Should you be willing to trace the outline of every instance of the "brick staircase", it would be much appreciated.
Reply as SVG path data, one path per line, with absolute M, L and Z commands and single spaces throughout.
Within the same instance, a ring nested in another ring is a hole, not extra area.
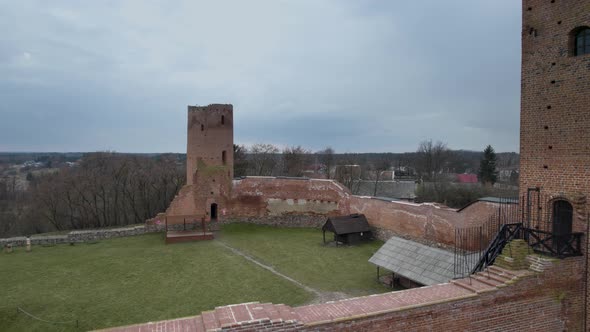
M 176 326 L 165 326 L 164 330 L 207 332 L 231 329 L 234 331 L 242 329 L 247 330 L 256 330 L 257 327 L 271 327 L 275 328 L 284 327 L 295 327 L 301 325 L 297 323 L 297 315 L 293 312 L 291 307 L 281 304 L 251 302 L 253 303 L 247 303 L 218 307 L 213 310 L 201 313 L 201 315 L 189 318 L 192 322 L 183 322 L 179 325 L 179 329 L 173 328 Z M 169 324 L 174 324 L 174 321 L 169 321 Z
M 202 312 L 201 315 L 150 323 L 125 326 L 108 329 L 107 330 L 111 332 L 142 331 L 208 332 L 229 330 L 234 331 L 255 331 L 264 328 L 270 329 L 295 328 L 303 325 L 297 321 L 298 316 L 291 307 L 283 304 L 278 304 L 251 302 L 214 308 L 214 310 Z
M 492 265 L 487 267 L 484 271 L 475 273 L 469 277 L 450 281 L 453 284 L 478 294 L 499 289 L 513 283 L 529 273 L 525 271 L 512 271 Z

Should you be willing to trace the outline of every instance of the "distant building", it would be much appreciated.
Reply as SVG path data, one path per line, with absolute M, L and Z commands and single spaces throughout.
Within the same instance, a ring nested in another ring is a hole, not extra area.
M 478 178 L 476 174 L 470 174 L 466 173 L 464 174 L 457 174 L 456 179 L 457 182 L 460 183 L 478 183 Z

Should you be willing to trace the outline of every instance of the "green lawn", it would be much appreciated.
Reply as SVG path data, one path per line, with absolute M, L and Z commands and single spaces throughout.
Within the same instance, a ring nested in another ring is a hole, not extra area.
M 352 295 L 361 295 L 372 294 L 390 290 L 376 282 L 376 267 L 367 261 L 382 245 L 382 241 L 376 241 L 354 246 L 324 246 L 321 230 L 306 228 L 280 228 L 238 223 L 223 226 L 220 238 L 221 240 L 249 255 L 306 285 L 321 291 L 342 292 Z M 333 233 L 326 233 L 326 239 L 332 237 Z
M 101 241 L 95 244 L 59 245 L 51 247 L 33 246 L 33 252 L 27 254 L 23 248 L 16 248 L 13 254 L 0 253 L 0 331 L 70 331 L 94 329 L 194 315 L 221 305 L 254 301 L 299 305 L 313 300 L 312 294 L 233 253 L 216 241 L 212 241 L 165 245 L 162 233 Z M 321 244 L 321 231 L 309 229 L 286 229 L 240 224 L 223 226 L 220 239 L 310 287 L 323 291 L 340 291 L 356 295 L 387 291 L 375 283 L 375 268 L 366 261 L 381 243 L 366 244 L 358 247 L 326 247 Z M 79 329 L 73 325 L 53 325 L 37 321 L 17 312 L 17 306 L 43 319 L 55 321 L 79 320 Z

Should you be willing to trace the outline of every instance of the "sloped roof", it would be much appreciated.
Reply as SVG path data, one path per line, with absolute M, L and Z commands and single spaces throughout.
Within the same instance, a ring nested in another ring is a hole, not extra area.
M 328 219 L 321 230 L 330 231 L 340 235 L 345 234 L 355 233 L 366 232 L 370 231 L 369 225 L 366 218 L 363 214 L 354 214 L 346 216 L 332 217 Z
M 368 261 L 411 280 L 424 285 L 432 285 L 449 282 L 454 276 L 454 253 L 441 249 L 432 247 L 416 242 L 397 237 L 391 237 Z

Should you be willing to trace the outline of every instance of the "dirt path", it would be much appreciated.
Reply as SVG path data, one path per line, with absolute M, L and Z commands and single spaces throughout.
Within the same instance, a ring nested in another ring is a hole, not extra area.
M 233 247 L 222 241 L 218 240 L 217 241 L 220 245 L 226 248 L 235 254 L 240 256 L 253 263 L 284 279 L 296 285 L 313 294 L 314 294 L 315 298 L 309 303 L 315 304 L 316 303 L 321 303 L 338 300 L 350 297 L 352 297 L 342 292 L 324 292 L 310 287 L 278 271 L 272 267 L 265 264 L 259 261 L 247 254 L 243 252 L 238 249 Z

